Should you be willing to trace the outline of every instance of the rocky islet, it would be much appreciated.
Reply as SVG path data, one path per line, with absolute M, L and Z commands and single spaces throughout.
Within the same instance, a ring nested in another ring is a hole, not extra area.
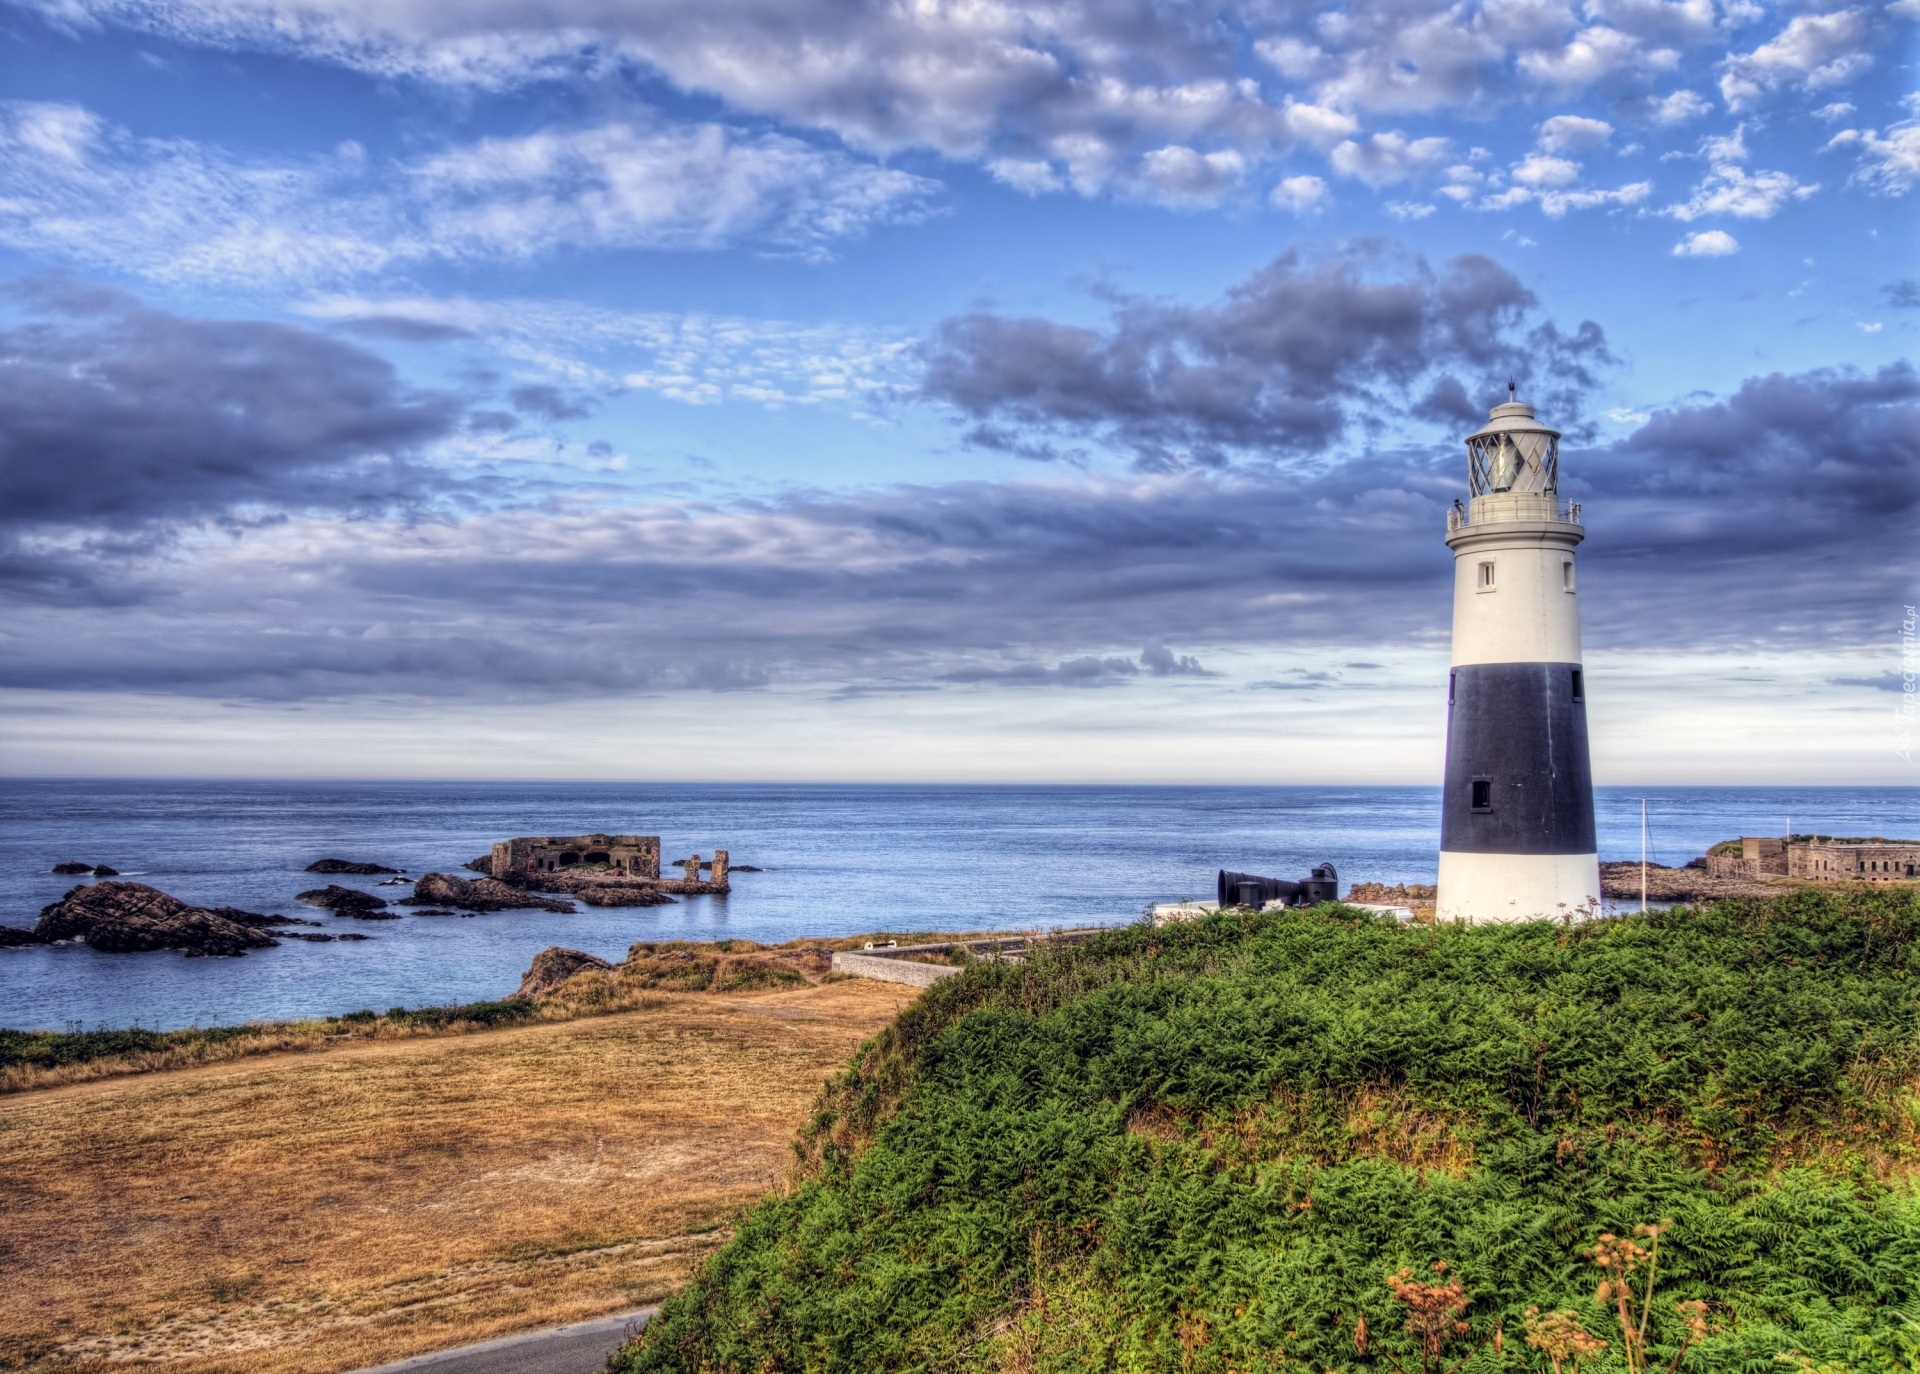
M 104 952 L 180 951 L 191 957 L 235 957 L 253 949 L 273 947 L 280 942 L 264 932 L 272 927 L 296 924 L 292 918 L 254 913 L 231 907 L 197 908 L 141 883 L 105 881 L 73 888 L 62 899 L 43 908 L 32 934 L 35 943 L 79 941 Z

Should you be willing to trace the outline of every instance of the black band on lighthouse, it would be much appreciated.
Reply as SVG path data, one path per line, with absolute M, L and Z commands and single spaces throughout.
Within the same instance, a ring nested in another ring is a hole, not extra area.
M 1460 666 L 1452 669 L 1441 845 L 1442 851 L 1525 855 L 1588 854 L 1597 852 L 1581 664 L 1568 663 L 1505 663 Z

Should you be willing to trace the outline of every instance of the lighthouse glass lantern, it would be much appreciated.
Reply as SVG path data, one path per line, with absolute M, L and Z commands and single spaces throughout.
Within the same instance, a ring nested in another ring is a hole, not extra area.
M 1447 542 L 1457 558 L 1437 906 L 1441 919 L 1509 921 L 1577 916 L 1597 910 L 1600 900 L 1574 556 L 1585 535 L 1578 506 L 1559 505 L 1559 436 L 1510 391 L 1509 401 L 1492 408 L 1488 423 L 1467 438 L 1469 501 L 1449 512 Z

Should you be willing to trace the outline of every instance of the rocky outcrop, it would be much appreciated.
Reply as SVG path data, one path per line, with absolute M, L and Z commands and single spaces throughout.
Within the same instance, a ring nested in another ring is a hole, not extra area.
M 394 919 L 375 915 L 389 905 L 385 900 L 358 890 L 331 884 L 324 888 L 314 889 L 297 894 L 296 900 L 313 907 L 330 910 L 336 915 L 368 919 Z
M 276 946 L 278 942 L 258 928 L 277 919 L 229 908 L 207 909 L 194 907 L 144 884 L 107 881 L 74 887 L 61 900 L 42 909 L 34 934 L 43 941 L 79 940 L 105 952 L 135 952 L 164 949 L 180 950 L 191 956 L 238 956 L 250 949 Z
M 471 871 L 480 873 L 487 876 L 493 876 L 492 871 L 493 865 L 492 856 L 489 852 L 467 862 L 463 867 Z
M 347 861 L 335 858 L 323 858 L 308 865 L 305 870 L 309 873 L 359 875 L 397 874 L 405 871 L 403 870 L 368 862 Z
M 533 874 L 515 874 L 506 883 L 518 889 L 567 894 L 590 906 L 607 907 L 634 907 L 675 904 L 675 899 L 667 894 L 657 882 L 616 878 L 594 873 L 556 872 Z
M 9 948 L 29 946 L 46 943 L 36 932 L 10 927 L 0 926 L 0 948 Z
M 50 870 L 53 874 L 71 876 L 69 875 L 91 874 L 95 868 L 92 864 L 78 861 L 68 861 L 55 864 Z
M 1696 867 L 1669 868 L 1649 863 L 1647 867 L 1647 895 L 1650 901 L 1691 902 L 1729 898 L 1763 898 L 1777 896 L 1798 886 L 1789 879 L 1716 876 Z M 1641 863 L 1633 861 L 1604 861 L 1600 865 L 1602 895 L 1619 900 L 1637 900 L 1641 891 Z
M 585 905 L 597 907 L 640 907 L 675 904 L 678 900 L 650 884 L 599 883 L 581 885 L 570 894 Z
M 1353 883 L 1346 898 L 1347 902 L 1405 906 L 1418 913 L 1434 911 L 1436 902 L 1436 886 L 1427 884 L 1400 884 L 1388 885 L 1375 882 Z
M 608 961 L 584 952 L 556 946 L 548 948 L 537 954 L 513 996 L 517 998 L 531 998 L 554 990 L 581 971 L 590 969 L 609 970 L 614 966 Z
M 484 912 L 514 909 L 537 909 L 571 914 L 573 910 L 571 902 L 533 895 L 492 878 L 468 880 L 446 874 L 426 873 L 415 883 L 413 895 L 398 902 L 403 906 L 444 906 Z

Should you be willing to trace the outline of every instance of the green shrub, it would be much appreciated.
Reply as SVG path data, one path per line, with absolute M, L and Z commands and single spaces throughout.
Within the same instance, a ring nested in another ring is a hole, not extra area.
M 1616 1314 L 1596 1298 L 1595 1240 L 1666 1218 L 1643 1367 L 1760 1371 L 1787 1355 L 1838 1365 L 1903 1338 L 1902 1310 L 1920 1317 L 1920 1206 L 1910 1182 L 1920 1147 L 1914 1080 L 1920 1064 L 1920 900 L 1909 890 L 1812 892 L 1570 926 L 1400 927 L 1343 909 L 1220 916 L 1181 927 L 1136 926 L 1017 965 L 978 964 L 926 993 L 831 1086 L 800 1141 L 796 1188 L 759 1206 L 687 1291 L 673 1299 L 613 1368 L 698 1371 L 1408 1369 L 1427 1361 L 1387 1276 L 1449 1264 L 1466 1327 L 1436 1367 L 1548 1369 L 1547 1356 L 1522 1340 L 1534 1307 L 1610 1342 L 1588 1364 L 1626 1369 Z

